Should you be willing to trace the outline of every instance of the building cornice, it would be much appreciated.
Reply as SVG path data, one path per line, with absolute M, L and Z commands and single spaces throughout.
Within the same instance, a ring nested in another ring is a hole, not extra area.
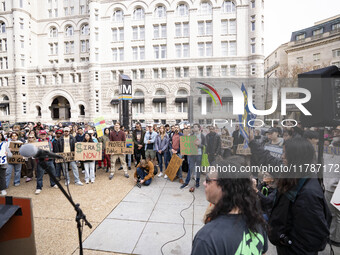
M 296 52 L 299 51 L 312 48 L 319 46 L 328 44 L 334 42 L 339 42 L 340 40 L 340 34 L 338 35 L 326 38 L 322 38 L 319 40 L 306 42 L 302 44 L 289 46 L 287 47 L 289 48 L 285 49 L 286 53 Z

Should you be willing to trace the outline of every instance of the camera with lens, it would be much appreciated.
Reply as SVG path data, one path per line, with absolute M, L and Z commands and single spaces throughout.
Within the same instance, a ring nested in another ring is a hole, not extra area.
M 141 188 L 140 178 L 139 180 L 138 178 L 136 185 L 138 188 Z

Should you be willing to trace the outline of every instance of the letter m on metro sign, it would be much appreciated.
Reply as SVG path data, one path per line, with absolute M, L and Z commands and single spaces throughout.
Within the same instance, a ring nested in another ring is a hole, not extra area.
M 119 100 L 132 100 L 132 82 L 129 76 L 122 74 L 120 74 L 119 77 L 119 85 L 120 91 L 119 96 Z

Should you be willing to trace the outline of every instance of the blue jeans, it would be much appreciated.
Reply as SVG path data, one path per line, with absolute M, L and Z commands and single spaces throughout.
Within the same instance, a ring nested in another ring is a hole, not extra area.
M 59 177 L 60 179 L 61 175 L 61 171 L 62 167 L 61 164 L 63 163 L 56 163 L 55 165 L 56 173 L 56 177 Z
M 127 166 L 130 167 L 131 167 L 131 154 L 126 154 L 126 158 Z
M 187 184 L 189 184 L 191 177 L 192 174 L 195 170 L 196 174 L 196 182 L 200 183 L 199 182 L 200 178 L 200 171 L 196 171 L 196 166 L 201 167 L 201 165 L 202 155 L 188 155 L 189 164 L 188 173 L 185 182 Z
M 160 172 L 163 172 L 163 158 L 164 156 L 165 169 L 164 169 L 165 171 L 168 166 L 167 152 L 162 152 L 162 154 L 159 154 L 158 150 L 157 152 L 157 156 L 160 169 Z
M 37 171 L 37 184 L 36 189 L 42 189 L 43 185 L 43 178 L 45 170 L 46 169 L 43 169 L 40 162 L 38 160 Z M 52 160 L 47 160 L 49 161 L 45 161 L 54 176 L 55 176 L 55 169 L 54 164 Z M 53 181 L 50 176 L 50 184 L 52 188 L 55 184 L 54 181 Z
M 137 170 L 137 174 L 143 181 L 145 177 L 145 176 L 149 174 L 143 169 L 145 168 L 138 167 Z M 147 180 L 143 183 L 146 186 L 150 185 L 150 184 L 152 180 L 152 178 L 151 178 Z
M 64 176 L 67 176 L 67 180 L 70 180 L 68 171 L 69 165 L 71 166 L 75 180 L 75 184 L 76 183 L 80 181 L 79 176 L 79 172 L 75 161 L 71 162 L 68 162 L 64 163 L 66 164 L 62 163 L 63 173 L 64 171 Z
M 6 186 L 8 189 L 10 181 L 13 169 L 14 169 L 14 185 L 16 184 L 20 184 L 21 172 L 22 165 L 20 164 L 8 164 L 6 171 Z

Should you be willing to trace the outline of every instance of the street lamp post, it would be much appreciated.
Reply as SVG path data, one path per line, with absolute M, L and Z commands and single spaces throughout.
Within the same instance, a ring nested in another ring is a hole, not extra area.
M 265 103 L 265 109 L 267 109 L 267 104 L 268 94 L 269 82 L 269 78 L 274 74 L 276 74 L 276 70 L 274 71 L 267 76 L 266 88 Z

